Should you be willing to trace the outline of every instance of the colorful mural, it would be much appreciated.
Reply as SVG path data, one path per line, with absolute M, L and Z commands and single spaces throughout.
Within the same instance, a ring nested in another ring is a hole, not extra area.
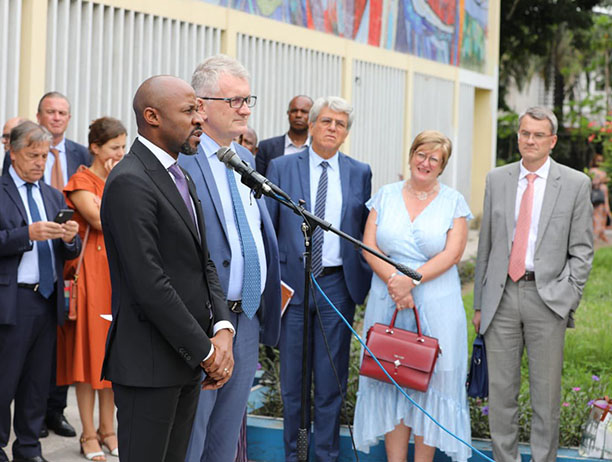
M 325 32 L 375 46 L 415 55 L 440 62 L 482 71 L 485 65 L 489 0 L 202 0 L 217 5 L 227 7 L 319 31 Z

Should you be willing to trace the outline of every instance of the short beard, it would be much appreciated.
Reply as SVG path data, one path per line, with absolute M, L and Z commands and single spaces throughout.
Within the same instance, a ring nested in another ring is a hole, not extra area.
M 188 139 L 182 144 L 180 152 L 183 154 L 188 155 L 193 155 L 197 154 L 197 145 L 194 149 L 191 145 L 190 146 L 189 139 Z

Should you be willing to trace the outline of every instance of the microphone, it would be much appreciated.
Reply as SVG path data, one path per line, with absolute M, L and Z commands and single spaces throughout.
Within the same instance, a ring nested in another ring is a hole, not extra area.
M 255 192 L 255 198 L 261 197 L 262 193 L 271 197 L 278 195 L 288 200 L 291 200 L 287 194 L 254 169 L 234 152 L 228 147 L 222 147 L 217 151 L 216 155 L 221 162 L 225 164 L 227 168 L 234 170 L 241 175 L 241 182 L 247 186 Z

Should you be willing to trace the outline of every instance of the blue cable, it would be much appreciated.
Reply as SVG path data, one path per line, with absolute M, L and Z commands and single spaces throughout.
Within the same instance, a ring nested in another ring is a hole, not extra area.
M 448 434 L 480 455 L 489 462 L 495 462 L 495 461 L 456 435 L 446 428 L 411 398 L 388 373 L 381 364 L 376 356 L 371 351 L 357 332 L 353 329 L 351 325 L 331 301 L 320 287 L 312 274 L 311 279 L 315 286 L 325 299 L 351 331 L 361 344 L 369 353 L 381 369 L 397 389 L 418 409 L 422 412 L 433 422 Z

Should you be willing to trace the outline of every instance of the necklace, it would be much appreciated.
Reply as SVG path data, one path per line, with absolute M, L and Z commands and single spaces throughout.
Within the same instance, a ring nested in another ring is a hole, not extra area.
M 409 179 L 406 183 L 406 188 L 408 192 L 409 192 L 419 200 L 424 201 L 428 199 L 428 198 L 436 193 L 440 190 L 440 185 L 437 181 L 435 185 L 431 190 L 427 191 L 418 191 L 414 189 Z

